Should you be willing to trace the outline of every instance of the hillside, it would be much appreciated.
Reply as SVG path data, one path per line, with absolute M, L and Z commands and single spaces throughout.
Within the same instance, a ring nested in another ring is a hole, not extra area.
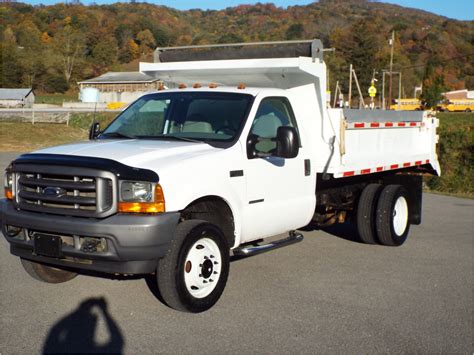
M 322 0 L 309 5 L 280 8 L 270 4 L 243 5 L 219 11 L 198 9 L 185 11 L 144 3 L 83 6 L 58 4 L 50 6 L 33 6 L 20 3 L 0 3 L 0 31 L 2 38 L 0 49 L 2 53 L 0 87 L 32 86 L 41 91 L 60 92 L 66 90 L 77 81 L 98 75 L 108 70 L 118 70 L 143 57 L 148 57 L 155 46 L 318 38 L 322 39 L 326 47 L 335 47 L 337 52 L 326 55 L 332 83 L 339 79 L 345 85 L 347 81 L 349 63 L 354 64 L 363 88 L 369 84 L 374 70 L 378 72 L 388 67 L 390 50 L 388 42 L 392 30 L 396 30 L 394 69 L 403 73 L 403 91 L 407 97 L 413 95 L 413 87 L 423 81 L 425 86 L 434 85 L 447 89 L 474 88 L 474 22 L 453 20 L 426 12 L 385 3 L 362 0 Z

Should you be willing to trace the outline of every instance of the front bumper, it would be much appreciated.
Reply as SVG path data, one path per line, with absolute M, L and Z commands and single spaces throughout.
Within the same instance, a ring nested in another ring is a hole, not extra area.
M 157 215 L 143 215 L 117 214 L 103 219 L 61 216 L 16 210 L 10 201 L 3 199 L 0 203 L 0 220 L 3 234 L 10 244 L 10 250 L 12 254 L 23 258 L 56 266 L 112 273 L 141 274 L 150 273 L 155 271 L 158 259 L 166 254 L 170 242 L 174 236 L 174 232 L 180 217 L 179 212 L 165 213 Z M 61 257 L 56 258 L 36 254 L 33 240 L 28 237 L 31 231 L 63 236 L 74 241 L 73 245 L 62 244 L 61 251 Z M 106 247 L 103 251 L 97 252 L 84 251 L 81 247 L 81 238 L 99 238 L 105 242 Z M 24 229 L 24 238 L 12 237 L 7 234 L 7 226 L 19 227 Z

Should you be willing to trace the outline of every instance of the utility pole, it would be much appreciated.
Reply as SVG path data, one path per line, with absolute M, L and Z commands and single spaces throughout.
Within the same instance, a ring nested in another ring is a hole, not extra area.
M 385 78 L 386 70 L 382 70 L 382 110 L 384 110 L 386 109 L 385 94 Z
M 400 70 L 399 75 L 399 86 L 398 90 L 399 88 L 398 99 L 398 110 L 401 110 L 401 99 L 402 83 L 402 73 Z
M 389 76 L 390 74 L 389 81 L 389 85 L 388 100 L 388 104 L 390 107 L 392 100 L 392 75 L 393 63 L 394 45 L 395 35 L 395 31 L 392 31 L 392 37 L 390 41 L 391 51 L 390 55 L 390 59 Z
M 350 109 L 351 107 L 351 101 L 352 85 L 352 78 L 353 68 L 352 64 L 350 64 L 350 69 L 349 84 L 349 88 L 348 101 L 348 105 Z

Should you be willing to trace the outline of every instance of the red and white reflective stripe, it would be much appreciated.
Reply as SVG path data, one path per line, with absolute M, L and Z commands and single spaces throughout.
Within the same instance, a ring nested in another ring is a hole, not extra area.
M 425 160 L 421 160 L 413 162 L 406 162 L 399 164 L 392 164 L 388 166 L 381 166 L 373 168 L 369 168 L 353 171 L 347 171 L 342 173 L 343 178 L 344 177 L 348 177 L 357 175 L 361 175 L 386 171 L 405 168 L 422 165 L 431 163 L 430 162 L 429 158 Z
M 347 129 L 356 129 L 379 128 L 399 128 L 404 127 L 406 128 L 421 127 L 423 126 L 423 122 L 350 122 L 352 123 L 347 123 Z

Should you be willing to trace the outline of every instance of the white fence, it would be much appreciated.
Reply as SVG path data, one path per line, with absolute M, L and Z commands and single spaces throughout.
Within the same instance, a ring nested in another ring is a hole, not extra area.
M 59 108 L 57 109 L 0 109 L 0 121 L 29 122 L 33 124 L 38 123 L 52 123 L 69 125 L 69 121 L 72 113 L 93 113 L 94 109 L 69 109 Z M 119 112 L 122 110 L 98 110 L 96 112 Z

